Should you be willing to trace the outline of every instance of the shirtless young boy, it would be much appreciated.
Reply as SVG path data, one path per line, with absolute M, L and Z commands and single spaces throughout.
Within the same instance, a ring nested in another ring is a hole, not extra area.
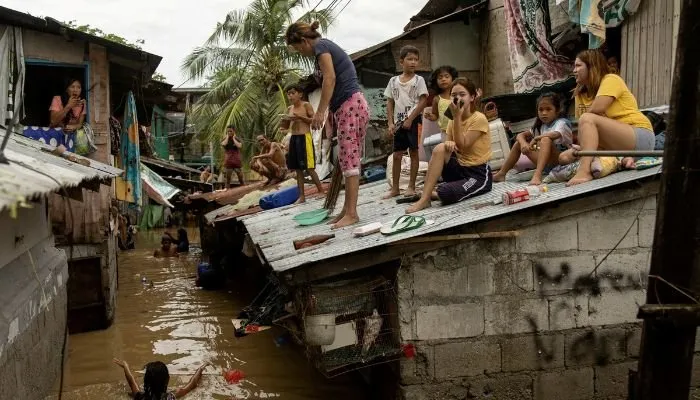
M 154 257 L 160 258 L 165 257 L 178 257 L 178 252 L 176 247 L 172 246 L 172 238 L 166 235 L 163 235 L 161 241 L 161 247 L 154 251 Z
M 296 203 L 305 203 L 304 182 L 304 171 L 306 171 L 312 179 L 317 188 L 319 194 L 323 194 L 323 188 L 319 178 L 315 170 L 315 150 L 310 126 L 314 113 L 313 107 L 309 103 L 302 100 L 303 90 L 297 85 L 293 85 L 287 91 L 287 95 L 292 105 L 288 108 L 288 113 L 285 117 L 290 123 L 289 130 L 291 133 L 287 158 L 287 169 L 296 171 L 296 175 L 299 192 L 299 198 Z

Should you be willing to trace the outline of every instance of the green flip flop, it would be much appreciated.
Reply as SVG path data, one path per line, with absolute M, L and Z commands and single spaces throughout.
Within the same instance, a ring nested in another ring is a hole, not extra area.
M 392 235 L 416 229 L 427 223 L 424 217 L 420 216 L 405 215 L 396 219 L 391 226 L 386 225 L 381 228 L 380 232 L 384 235 Z

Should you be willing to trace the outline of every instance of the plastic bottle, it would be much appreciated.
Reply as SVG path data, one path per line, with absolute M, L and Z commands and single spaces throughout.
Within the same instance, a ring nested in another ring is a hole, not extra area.
M 544 193 L 548 192 L 548 187 L 545 185 L 540 185 L 538 186 L 529 186 L 525 189 L 528 191 L 530 199 L 531 198 L 538 197 Z

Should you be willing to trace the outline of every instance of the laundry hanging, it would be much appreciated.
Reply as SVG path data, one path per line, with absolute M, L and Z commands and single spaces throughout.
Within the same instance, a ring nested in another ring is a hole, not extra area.
M 515 93 L 529 93 L 538 92 L 544 89 L 554 90 L 565 87 L 571 79 L 572 62 L 566 58 L 556 53 L 551 41 L 551 31 L 548 0 L 504 0 L 504 7 L 506 23 L 506 30 L 508 41 Z
M 139 127 L 135 100 L 132 92 L 129 92 L 126 101 L 124 116 L 124 122 L 121 137 L 121 145 L 119 161 L 120 167 L 124 171 L 121 183 L 118 179 L 117 186 L 117 198 L 140 206 L 142 197 L 142 186 L 140 170 Z
M 581 32 L 589 34 L 589 49 L 595 49 L 600 48 L 606 39 L 606 28 L 611 28 L 619 26 L 628 16 L 636 12 L 642 0 L 568 0 L 568 14 L 571 21 L 581 26 Z

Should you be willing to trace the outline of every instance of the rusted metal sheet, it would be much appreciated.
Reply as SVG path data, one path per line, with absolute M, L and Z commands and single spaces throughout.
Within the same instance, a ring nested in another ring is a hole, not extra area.
M 53 192 L 62 187 L 75 187 L 86 181 L 97 179 L 110 179 L 120 174 L 120 170 L 104 164 L 78 156 L 75 157 L 89 161 L 89 166 L 82 165 L 52 154 L 48 152 L 53 148 L 14 133 L 10 139 L 4 153 L 9 160 L 9 164 L 0 164 L 0 210 L 10 207 L 24 199 Z M 0 138 L 4 138 L 5 132 L 0 132 Z

